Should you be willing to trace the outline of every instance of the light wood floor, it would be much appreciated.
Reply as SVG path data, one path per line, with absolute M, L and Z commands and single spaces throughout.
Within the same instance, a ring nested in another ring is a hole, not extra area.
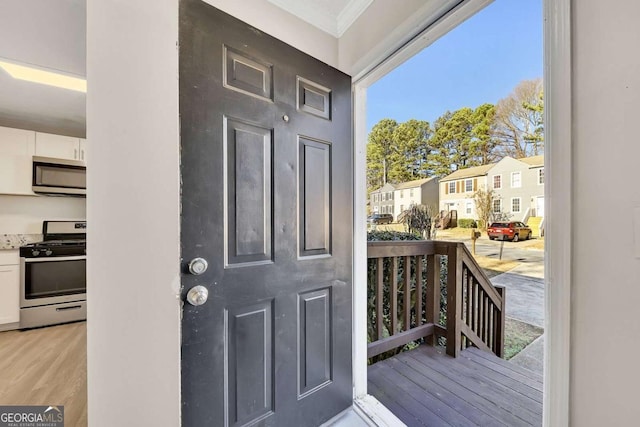
M 0 332 L 0 405 L 64 405 L 66 427 L 87 427 L 87 391 L 86 322 L 68 324 L 24 331 L 16 331 Z

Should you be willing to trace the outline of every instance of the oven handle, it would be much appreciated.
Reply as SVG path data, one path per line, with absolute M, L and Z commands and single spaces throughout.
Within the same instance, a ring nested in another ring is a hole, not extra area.
M 25 263 L 42 262 L 66 261 L 85 260 L 86 260 L 86 255 L 83 255 L 79 256 L 58 257 L 44 258 L 24 258 Z

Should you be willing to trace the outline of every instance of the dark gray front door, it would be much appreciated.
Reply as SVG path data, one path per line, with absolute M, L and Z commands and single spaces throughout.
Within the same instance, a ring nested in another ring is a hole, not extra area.
M 183 299 L 195 285 L 208 288 L 208 301 L 200 306 L 184 303 L 182 335 L 182 414 L 184 427 L 253 425 L 284 426 L 316 426 L 352 405 L 352 183 L 351 86 L 350 77 L 210 6 L 195 0 L 182 0 L 180 8 L 179 74 L 181 139 Z M 188 273 L 187 263 L 198 256 L 208 261 L 208 269 L 200 275 Z

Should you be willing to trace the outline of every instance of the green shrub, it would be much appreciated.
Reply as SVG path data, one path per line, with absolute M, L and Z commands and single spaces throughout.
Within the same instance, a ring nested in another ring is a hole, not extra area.
M 458 227 L 463 228 L 478 228 L 478 225 L 475 219 L 458 219 L 457 222 Z
M 421 236 L 411 233 L 397 231 L 377 230 L 372 230 L 367 233 L 367 241 L 395 241 L 418 240 L 424 240 Z

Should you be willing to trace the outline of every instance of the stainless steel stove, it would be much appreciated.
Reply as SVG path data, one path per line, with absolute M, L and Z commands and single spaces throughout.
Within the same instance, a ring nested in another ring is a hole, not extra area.
M 24 329 L 86 319 L 86 221 L 43 221 L 43 241 L 20 247 L 21 267 L 21 296 L 20 327 Z

